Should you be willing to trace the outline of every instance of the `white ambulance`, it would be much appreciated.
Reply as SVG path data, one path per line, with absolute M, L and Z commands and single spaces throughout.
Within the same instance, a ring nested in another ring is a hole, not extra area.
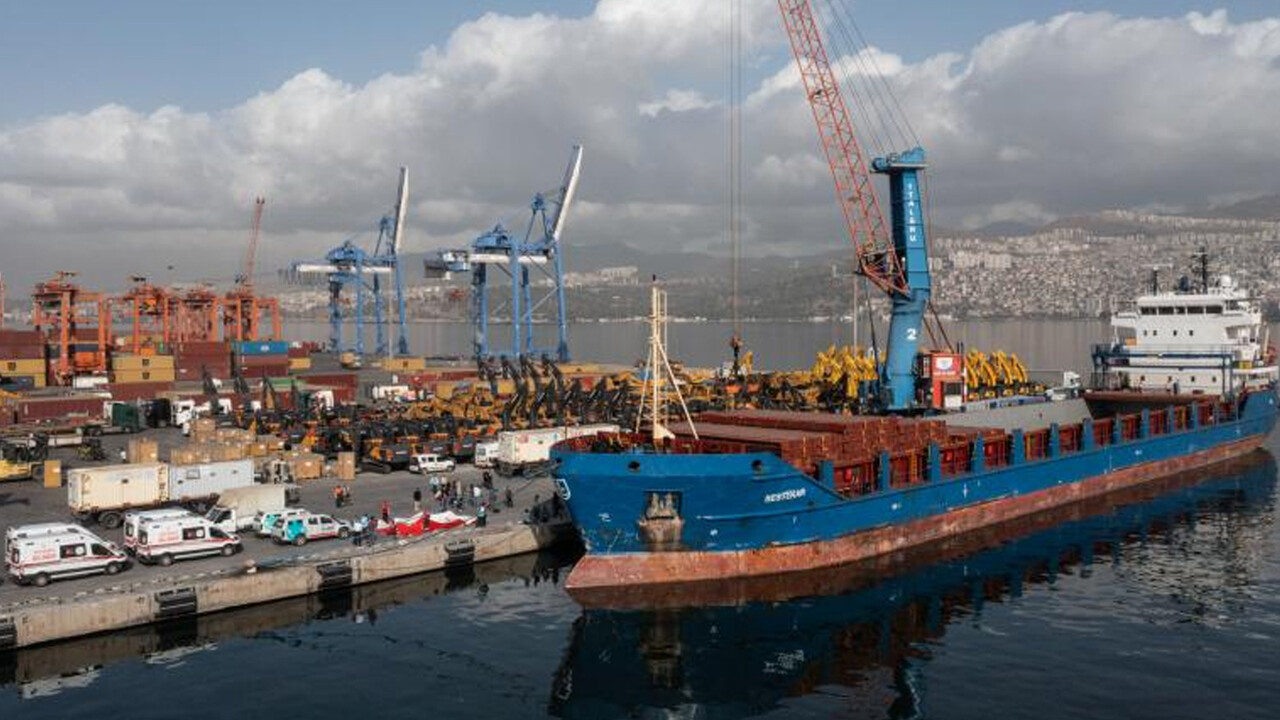
M 236 535 L 225 532 L 201 516 L 184 517 L 144 521 L 138 528 L 134 554 L 140 562 L 165 566 L 171 565 L 175 560 L 219 554 L 225 556 L 234 555 L 242 550 L 240 539 Z
M 133 511 L 125 513 L 123 526 L 124 530 L 124 544 L 126 552 L 133 554 L 136 548 L 138 532 L 142 524 L 150 521 L 167 520 L 196 517 L 196 514 L 182 508 L 160 508 L 162 509 Z
M 129 557 L 117 546 L 84 531 L 37 535 L 14 539 L 7 548 L 6 559 L 8 572 L 17 582 L 42 587 L 53 579 L 75 577 L 101 573 L 113 575 L 129 567 Z
M 5 553 L 18 540 L 41 536 L 65 534 L 78 534 L 97 539 L 97 535 L 81 525 L 72 523 L 58 522 L 51 522 L 14 526 L 6 529 L 5 544 Z

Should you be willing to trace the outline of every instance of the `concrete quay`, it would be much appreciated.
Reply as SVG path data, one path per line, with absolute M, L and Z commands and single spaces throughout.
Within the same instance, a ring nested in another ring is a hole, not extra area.
M 181 561 L 167 568 L 137 564 L 117 576 L 98 575 L 52 583 L 44 588 L 18 586 L 8 578 L 0 588 L 0 650 L 30 646 L 373 583 L 453 567 L 463 567 L 535 552 L 573 535 L 572 527 L 561 519 L 538 523 L 525 522 L 535 502 L 546 507 L 554 491 L 549 477 L 530 480 L 494 478 L 499 499 L 510 488 L 514 502 L 511 509 L 499 502 L 486 527 L 467 526 L 416 538 L 380 538 L 373 546 L 358 546 L 347 540 L 316 541 L 301 547 L 283 546 L 242 533 L 244 550 L 240 555 Z M 339 510 L 332 507 L 333 480 L 313 481 L 302 486 L 301 507 L 346 518 L 377 514 L 383 501 L 391 503 L 393 516 L 411 515 L 413 490 L 422 489 L 425 509 L 432 510 L 427 478 L 402 471 L 386 475 L 362 473 L 350 485 L 355 502 Z M 0 485 L 0 531 L 18 524 L 69 520 L 64 489 L 22 482 Z M 482 479 L 474 467 L 464 466 L 444 477 L 461 482 L 464 488 Z M 94 528 L 102 537 L 122 545 L 122 531 Z M 76 466 L 69 453 L 59 452 L 70 466 Z M 474 507 L 461 510 L 474 515 Z

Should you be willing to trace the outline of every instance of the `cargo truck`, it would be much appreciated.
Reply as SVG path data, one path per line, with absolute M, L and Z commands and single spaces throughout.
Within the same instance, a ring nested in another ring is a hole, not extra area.
M 494 465 L 500 475 L 509 476 L 520 474 L 531 476 L 545 469 L 549 461 L 550 449 L 556 443 L 566 439 L 601 433 L 616 433 L 620 430 L 616 424 L 595 424 L 578 426 L 565 426 L 552 428 L 505 431 L 499 433 L 497 454 L 494 460 Z
M 253 483 L 252 460 L 233 461 L 182 466 L 170 466 L 164 463 L 137 463 L 72 469 L 68 475 L 67 487 L 69 508 L 74 516 L 83 521 L 91 520 L 111 529 L 121 527 L 126 510 L 154 508 L 179 504 L 200 509 L 227 489 Z
M 233 533 L 253 528 L 260 512 L 285 509 L 288 505 L 297 504 L 299 497 L 298 485 L 276 484 L 267 485 L 262 484 L 230 488 L 219 496 L 216 504 L 206 514 L 206 520 L 224 531 Z

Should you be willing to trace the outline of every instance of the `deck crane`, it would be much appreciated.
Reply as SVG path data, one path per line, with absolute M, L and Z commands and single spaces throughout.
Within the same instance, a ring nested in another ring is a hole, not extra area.
M 424 268 L 428 277 L 444 277 L 453 272 L 472 272 L 471 317 L 475 333 L 474 356 L 480 361 L 501 357 L 534 359 L 542 355 L 553 357 L 559 362 L 569 362 L 569 352 L 560 242 L 568 213 L 578 186 L 583 150 L 581 146 L 574 146 L 562 183 L 556 191 L 536 194 L 530 205 L 530 218 L 522 239 L 500 224 L 475 239 L 469 249 L 441 250 L 435 258 L 424 259 Z M 489 336 L 492 309 L 490 303 L 490 285 L 501 279 L 499 273 L 510 280 L 510 315 L 512 327 L 512 343 L 509 351 L 496 349 Z M 536 347 L 534 315 L 543 305 L 554 301 L 557 334 L 555 347 Z M 546 293 L 535 299 L 532 292 L 531 267 L 539 269 L 550 286 Z
M 872 159 L 869 170 L 854 130 L 853 122 L 825 48 L 810 0 L 778 0 L 778 5 L 825 154 L 829 164 L 846 227 L 854 245 L 860 273 L 891 300 L 891 316 L 887 353 L 881 372 L 880 403 L 885 410 L 899 412 L 917 409 L 916 388 L 917 353 L 931 289 L 920 180 L 926 166 L 924 149 L 918 147 Z M 870 174 L 886 174 L 890 186 L 891 227 L 887 227 Z

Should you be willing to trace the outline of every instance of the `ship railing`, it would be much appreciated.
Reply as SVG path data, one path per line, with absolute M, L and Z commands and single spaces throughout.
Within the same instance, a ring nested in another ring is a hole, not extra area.
M 1198 343 L 1144 343 L 1140 345 L 1112 344 L 1094 344 L 1094 354 L 1113 357 L 1136 358 L 1154 357 L 1197 358 L 1225 358 L 1234 360 L 1241 351 L 1252 349 L 1257 346 L 1247 342 L 1202 344 Z
M 932 443 L 938 448 L 914 448 L 886 454 L 864 466 L 864 483 L 848 495 L 863 495 L 873 491 L 873 478 L 883 476 L 888 478 L 887 488 L 896 489 L 927 482 L 932 477 L 946 480 L 1005 466 L 1038 462 L 1084 451 L 1192 430 L 1234 419 L 1238 411 L 1234 403 L 1213 398 L 1209 401 L 1175 404 L 1140 412 L 1120 414 L 1111 417 L 1023 432 L 981 431 L 943 443 Z M 932 461 L 937 463 L 936 471 L 931 468 Z M 936 451 L 936 460 L 930 460 Z

